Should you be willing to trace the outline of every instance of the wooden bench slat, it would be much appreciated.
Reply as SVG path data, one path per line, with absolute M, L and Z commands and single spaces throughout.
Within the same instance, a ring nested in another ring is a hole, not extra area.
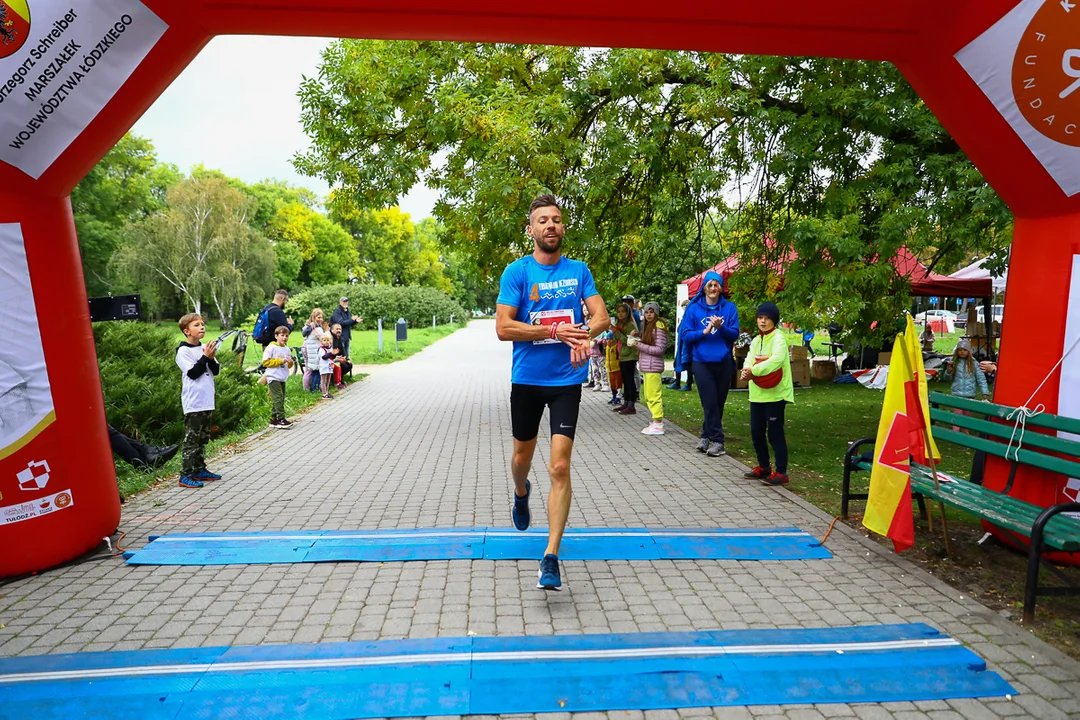
M 928 394 L 928 399 L 930 404 L 967 410 L 978 414 L 992 416 L 1008 421 L 1008 416 L 1015 408 L 1008 406 L 965 398 L 961 398 L 935 391 Z M 1027 426 L 1034 426 L 1080 434 L 1080 419 L 1046 413 L 1042 413 L 1026 420 Z
M 963 480 L 955 482 L 942 482 L 939 488 L 935 488 L 931 468 L 917 464 L 911 464 L 912 490 L 932 499 L 941 501 L 985 519 L 993 524 L 1013 531 L 1025 537 L 1029 536 L 1034 522 L 1043 508 Z M 1044 531 L 1044 543 L 1049 547 L 1070 552 L 1080 551 L 1080 519 L 1058 514 L 1048 522 Z
M 988 421 L 932 407 L 930 412 L 931 420 L 942 424 L 953 425 L 977 432 L 1003 438 L 1006 448 L 1015 431 L 1013 426 Z M 1022 443 L 1025 447 L 1031 446 L 1080 458 L 1080 442 L 1035 431 L 1029 429 L 1023 434 Z M 936 434 L 940 426 L 935 426 L 931 431 Z M 1020 439 L 1020 433 L 1016 431 L 1016 438 Z
M 1015 458 L 1022 464 L 1033 466 L 1071 477 L 1080 477 L 1080 463 L 1037 452 L 1026 448 L 1010 449 L 1008 445 L 984 438 L 980 438 L 937 426 L 932 429 L 932 434 L 936 439 L 945 440 L 954 444 L 986 452 L 993 455 L 1011 460 Z M 1006 451 L 1010 457 L 1006 458 Z

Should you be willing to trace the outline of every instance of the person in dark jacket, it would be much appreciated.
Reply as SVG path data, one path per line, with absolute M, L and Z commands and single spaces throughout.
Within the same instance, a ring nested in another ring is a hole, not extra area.
M 275 294 L 272 303 L 264 307 L 260 312 L 269 309 L 268 315 L 269 339 L 267 342 L 261 342 L 257 337 L 256 340 L 265 349 L 270 344 L 274 342 L 274 335 L 273 330 L 279 327 L 284 326 L 288 327 L 291 333 L 293 329 L 293 318 L 285 316 L 284 309 L 290 293 L 284 289 L 278 289 Z
M 708 271 L 698 293 L 688 304 L 679 329 L 680 340 L 692 354 L 692 365 L 704 416 L 702 437 L 696 449 L 712 457 L 726 454 L 722 423 L 724 408 L 734 373 L 732 347 L 740 335 L 738 313 L 735 304 L 723 297 L 726 288 L 722 276 L 714 271 Z
M 362 317 L 350 314 L 348 306 L 349 301 L 348 297 L 340 297 L 339 305 L 334 311 L 330 319 L 331 326 L 337 324 L 341 326 L 341 334 L 340 339 L 341 353 L 345 358 L 349 358 L 349 349 L 351 341 L 351 331 L 354 326 L 362 322 Z
M 113 453 L 126 462 L 137 468 L 157 468 L 163 465 L 176 454 L 179 446 L 175 444 L 163 447 L 151 446 L 128 437 L 110 425 L 107 425 L 111 448 Z

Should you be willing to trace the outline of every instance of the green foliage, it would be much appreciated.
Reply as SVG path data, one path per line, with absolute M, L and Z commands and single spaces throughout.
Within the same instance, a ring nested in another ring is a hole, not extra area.
M 331 219 L 343 227 L 353 238 L 364 272 L 364 279 L 374 283 L 392 285 L 420 285 L 450 291 L 451 285 L 439 255 L 438 228 L 434 220 L 428 219 L 415 226 L 409 216 L 396 207 L 364 211 L 356 210 L 351 202 L 340 196 L 331 195 Z
M 173 292 L 186 299 L 188 308 L 201 313 L 203 301 L 209 297 L 223 324 L 228 326 L 234 318 L 271 291 L 277 257 L 269 241 L 246 223 L 255 202 L 225 180 L 208 170 L 170 188 L 162 211 L 126 226 L 124 244 L 114 254 L 112 264 L 117 272 L 128 277 L 139 287 L 154 287 L 161 293 Z
M 93 328 L 104 397 L 107 421 L 127 436 L 147 442 L 162 444 L 180 442 L 183 434 L 183 411 L 181 403 L 181 373 L 175 362 L 177 345 L 174 329 L 135 322 L 96 323 Z M 214 414 L 215 436 L 236 430 L 246 422 L 255 402 L 254 387 L 249 376 L 242 371 L 231 353 L 223 350 L 217 355 L 222 370 L 215 379 L 217 409 Z
M 274 276 L 274 288 L 291 288 L 296 285 L 303 263 L 303 257 L 298 247 L 292 243 L 284 242 L 274 242 L 273 247 L 276 257 Z
M 380 285 L 340 284 L 312 288 L 290 296 L 286 309 L 287 314 L 292 315 L 300 328 L 315 307 L 322 308 L 328 320 L 341 296 L 350 297 L 350 311 L 364 318 L 358 329 L 368 329 L 376 327 L 378 318 L 383 318 L 385 327 L 396 322 L 399 317 L 404 317 L 410 327 L 431 326 L 432 316 L 436 316 L 439 323 L 446 323 L 453 314 L 455 322 L 465 322 L 469 316 L 467 310 L 442 291 L 432 288 L 412 286 L 404 287 Z
M 357 264 L 358 254 L 351 236 L 339 225 L 318 214 L 310 218 L 314 249 L 313 257 L 307 262 L 300 278 L 313 285 L 346 282 L 351 275 L 355 276 L 360 274 Z
M 144 138 L 127 134 L 86 176 L 72 191 L 71 200 L 80 246 L 88 294 L 92 296 L 119 289 L 108 271 L 109 261 L 121 240 L 122 230 L 126 223 L 149 215 L 161 208 L 166 190 L 180 180 L 180 175 L 175 167 L 159 164 L 152 144 Z
M 589 263 L 606 297 L 630 290 L 634 295 L 671 294 L 674 282 L 653 280 L 676 266 L 684 278 L 736 252 L 742 262 L 739 303 L 747 306 L 774 297 L 796 322 L 816 325 L 834 317 L 864 339 L 874 319 L 885 325 L 908 304 L 907 287 L 892 276 L 888 261 L 902 244 L 936 268 L 949 271 L 976 250 L 985 253 L 1008 243 L 1012 225 L 1009 212 L 893 65 L 820 58 L 780 58 L 634 49 L 595 49 L 520 45 L 340 40 L 325 50 L 319 73 L 301 85 L 302 120 L 313 145 L 294 161 L 299 171 L 323 178 L 338 190 L 330 201 L 332 212 L 353 213 L 392 205 L 420 179 L 442 194 L 434 212 L 445 227 L 447 249 L 469 255 L 483 273 L 493 277 L 509 261 L 531 251 L 523 233 L 528 203 L 542 190 L 560 197 L 568 224 L 566 253 Z M 792 251 L 799 256 L 781 285 L 769 262 Z

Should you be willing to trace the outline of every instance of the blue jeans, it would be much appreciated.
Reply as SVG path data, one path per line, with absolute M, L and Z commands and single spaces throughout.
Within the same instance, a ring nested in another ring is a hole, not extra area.
M 693 375 L 696 382 L 704 416 L 701 437 L 714 442 L 723 443 L 725 438 L 722 425 L 723 414 L 734 371 L 734 362 L 730 355 L 725 360 L 718 362 L 703 362 L 695 360 L 693 364 Z

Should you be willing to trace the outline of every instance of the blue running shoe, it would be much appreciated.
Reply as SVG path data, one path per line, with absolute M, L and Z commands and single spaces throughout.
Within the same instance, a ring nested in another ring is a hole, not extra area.
M 518 496 L 513 491 L 512 520 L 515 528 L 520 531 L 524 531 L 529 528 L 531 520 L 531 513 L 529 507 L 529 499 L 531 495 L 531 482 L 526 479 L 526 494 L 523 498 Z
M 204 469 L 195 473 L 191 476 L 197 480 L 208 481 L 213 481 L 220 480 L 222 476 L 218 474 L 213 473 L 206 469 Z
M 180 476 L 178 484 L 182 487 L 189 488 L 200 488 L 204 486 L 204 483 L 190 476 Z
M 542 559 L 538 573 L 539 578 L 537 588 L 557 591 L 561 589 L 561 577 L 557 555 L 548 554 Z

